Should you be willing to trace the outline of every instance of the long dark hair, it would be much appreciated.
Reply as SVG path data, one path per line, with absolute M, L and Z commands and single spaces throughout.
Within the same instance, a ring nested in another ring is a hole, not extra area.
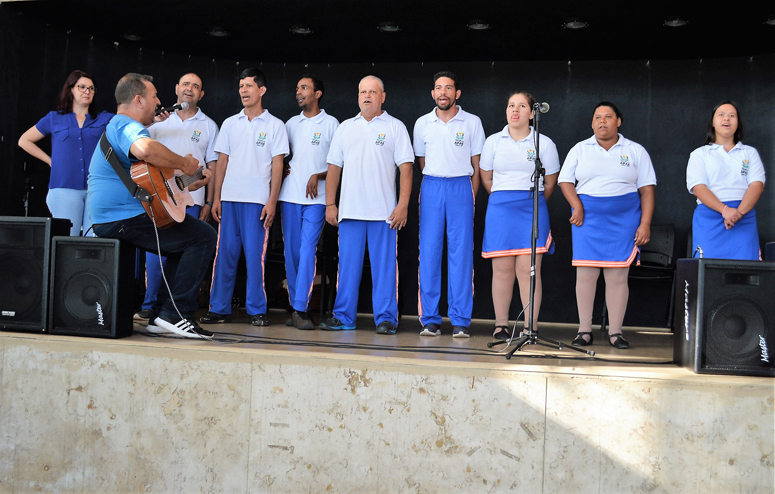
M 713 108 L 707 130 L 705 142 L 705 145 L 714 144 L 716 140 L 716 134 L 713 125 L 714 116 L 720 107 L 726 104 L 728 104 L 734 107 L 737 118 L 738 125 L 733 137 L 735 145 L 736 144 L 743 139 L 743 123 L 738 106 L 734 101 L 726 100 L 719 103 Z
M 56 111 L 61 114 L 66 114 L 72 112 L 73 100 L 72 90 L 80 78 L 87 78 L 91 80 L 92 84 L 96 86 L 94 79 L 90 74 L 80 70 L 74 70 L 68 77 L 60 93 L 57 109 Z M 87 111 L 93 118 L 96 117 L 97 113 L 95 106 L 95 100 L 93 99 Z

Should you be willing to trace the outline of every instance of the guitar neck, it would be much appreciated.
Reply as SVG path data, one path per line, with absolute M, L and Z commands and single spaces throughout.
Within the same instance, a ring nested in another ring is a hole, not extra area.
M 188 187 L 191 184 L 203 178 L 203 173 L 204 167 L 199 167 L 195 173 L 191 176 L 187 175 L 182 175 L 175 177 L 181 189 Z

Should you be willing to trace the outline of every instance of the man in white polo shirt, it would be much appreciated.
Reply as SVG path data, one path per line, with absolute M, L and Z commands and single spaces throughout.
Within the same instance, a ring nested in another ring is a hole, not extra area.
M 154 124 L 148 129 L 151 137 L 163 144 L 172 151 L 182 156 L 190 153 L 201 163 L 205 163 L 208 169 L 213 170 L 218 156 L 214 149 L 218 131 L 218 125 L 203 113 L 198 104 L 204 96 L 203 84 L 201 78 L 192 72 L 181 77 L 175 87 L 178 106 L 185 101 L 189 106 L 187 110 L 179 110 L 163 121 Z M 154 306 L 161 283 L 161 265 L 167 260 L 163 256 L 160 264 L 159 255 L 146 251 L 146 294 L 140 311 L 134 315 L 134 319 L 140 321 L 148 320 Z M 213 197 L 213 187 L 200 187 L 196 181 L 189 188 L 194 205 L 187 208 L 187 214 L 205 221 L 209 220 Z
M 479 187 L 479 159 L 485 140 L 484 131 L 479 117 L 466 112 L 455 103 L 461 94 L 456 76 L 451 72 L 439 72 L 433 77 L 434 87 L 430 94 L 436 103 L 436 108 L 418 119 L 414 128 L 414 149 L 423 177 L 420 196 L 419 253 L 419 292 L 418 309 L 423 336 L 436 336 L 441 334 L 441 318 L 439 311 L 443 241 L 446 227 L 447 243 L 447 281 L 448 313 L 452 326 L 453 337 L 469 337 L 467 329 L 470 324 L 473 305 L 473 234 L 474 200 Z
M 412 169 L 414 158 L 408 133 L 404 124 L 381 109 L 386 97 L 383 82 L 375 76 L 367 76 L 360 80 L 358 98 L 360 114 L 343 122 L 335 132 L 327 160 L 329 164 L 326 188 L 326 222 L 339 227 L 339 266 L 338 287 L 333 316 L 319 325 L 322 330 L 342 330 L 355 329 L 359 288 L 361 279 L 365 246 L 368 244 L 373 287 L 372 293 L 373 311 L 378 334 L 395 334 L 398 322 L 397 303 L 397 230 L 405 226 L 412 185 Z M 399 199 L 396 203 L 396 167 L 400 172 Z M 342 179 L 339 209 L 334 202 L 340 179 Z
M 230 322 L 232 298 L 240 252 L 244 249 L 247 265 L 246 310 L 253 326 L 268 326 L 266 297 L 264 285 L 264 263 L 269 228 L 273 222 L 282 179 L 283 159 L 290 151 L 284 123 L 262 107 L 262 99 L 267 89 L 265 76 L 259 69 L 249 68 L 240 73 L 239 92 L 244 109 L 238 114 L 225 119 L 214 150 L 219 153 L 216 169 L 212 215 L 220 223 L 217 252 L 214 266 L 209 312 L 200 318 L 200 322 L 208 324 Z
M 281 205 L 286 272 L 290 301 L 293 308 L 292 323 L 295 328 L 305 330 L 314 330 L 314 323 L 308 311 L 308 307 L 315 275 L 317 242 L 324 224 L 326 197 L 325 183 L 328 167 L 326 159 L 334 133 L 339 125 L 338 121 L 319 107 L 324 93 L 324 82 L 312 74 L 304 74 L 296 85 L 296 99 L 302 112 L 288 120 L 286 125 L 292 156 L 289 175 L 284 179 L 279 198 Z

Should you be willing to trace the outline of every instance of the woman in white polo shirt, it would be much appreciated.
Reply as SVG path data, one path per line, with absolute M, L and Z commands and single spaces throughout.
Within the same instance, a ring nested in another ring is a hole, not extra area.
M 518 281 L 521 301 L 526 313 L 525 327 L 531 314 L 535 325 L 539 314 L 542 296 L 541 269 L 542 254 L 553 253 L 554 247 L 550 229 L 548 208 L 546 202 L 555 190 L 560 166 L 557 150 L 553 141 L 540 133 L 540 157 L 545 169 L 545 177 L 539 187 L 539 235 L 536 254 L 536 279 L 534 301 L 535 309 L 528 307 L 530 282 L 532 216 L 533 198 L 530 191 L 532 184 L 531 178 L 535 170 L 535 132 L 531 125 L 534 114 L 535 99 L 528 92 L 520 91 L 509 95 L 506 111 L 507 125 L 499 132 L 487 138 L 482 151 L 480 162 L 480 172 L 481 182 L 490 195 L 486 216 L 482 253 L 482 257 L 491 258 L 493 267 L 492 296 L 496 320 L 493 337 L 506 341 L 510 336 L 509 325 L 509 309 L 511 304 L 515 277 Z
M 654 206 L 654 188 L 656 180 L 651 158 L 643 147 L 618 133 L 622 120 L 622 114 L 612 102 L 601 102 L 594 109 L 592 124 L 594 136 L 578 143 L 569 151 L 559 176 L 560 188 L 573 209 L 571 215 L 573 250 L 573 266 L 577 267 L 576 297 L 580 323 L 578 333 L 572 344 L 576 346 L 585 346 L 592 343 L 591 323 L 597 280 L 602 268 L 606 283 L 605 295 L 610 319 L 609 344 L 620 349 L 628 348 L 629 344 L 622 335 L 622 326 L 629 295 L 627 280 L 630 265 L 637 260 L 640 246 L 649 242 L 650 227 Z
M 714 107 L 708 127 L 705 144 L 691 153 L 688 163 L 686 177 L 688 190 L 697 198 L 697 206 L 693 217 L 692 232 L 693 247 L 699 247 L 694 255 L 699 256 L 700 250 L 704 258 L 716 258 L 746 260 L 760 260 L 760 252 L 755 207 L 763 191 L 765 179 L 764 167 L 756 149 L 742 143 L 743 125 L 736 103 L 725 101 Z

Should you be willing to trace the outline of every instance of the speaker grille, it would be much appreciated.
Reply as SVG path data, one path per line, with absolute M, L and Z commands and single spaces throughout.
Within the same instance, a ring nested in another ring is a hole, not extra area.
M 43 275 L 42 262 L 35 259 L 30 252 L 12 251 L 0 254 L 0 287 L 2 287 L 2 313 L 0 317 L 17 322 L 27 322 L 32 323 L 40 319 L 42 296 L 42 285 Z
M 706 345 L 706 366 L 732 366 L 728 368 L 738 368 L 742 365 L 760 365 L 760 335 L 766 339 L 769 325 L 766 315 L 759 305 L 743 299 L 726 299 L 711 309 L 707 320 Z
M 106 333 L 110 333 L 109 324 L 106 325 L 105 318 L 112 314 L 112 285 L 104 275 L 96 271 L 84 271 L 73 274 L 62 286 L 62 291 L 59 295 L 65 306 L 65 312 L 58 313 L 64 321 L 66 326 L 89 326 L 94 331 L 98 331 L 103 327 Z

